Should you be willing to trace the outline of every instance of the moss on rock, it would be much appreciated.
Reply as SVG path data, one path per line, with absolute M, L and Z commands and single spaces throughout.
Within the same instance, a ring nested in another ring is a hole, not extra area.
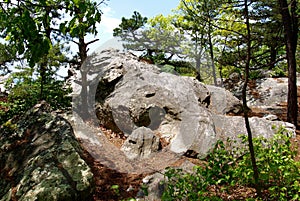
M 71 125 L 64 119 L 54 114 L 47 103 L 42 102 L 22 116 L 17 119 L 11 120 L 11 124 L 15 125 L 13 128 L 5 126 L 0 127 L 0 201 L 9 200 L 30 201 L 39 200 L 43 201 L 64 200 L 89 200 L 93 191 L 93 175 L 89 167 L 81 157 L 82 153 L 81 147 L 74 135 Z

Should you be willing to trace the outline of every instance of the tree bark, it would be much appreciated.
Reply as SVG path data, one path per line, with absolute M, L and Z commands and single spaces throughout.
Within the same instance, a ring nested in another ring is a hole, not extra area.
M 286 53 L 288 65 L 288 96 L 287 100 L 288 104 L 287 109 L 287 121 L 293 124 L 297 127 L 298 106 L 297 99 L 297 86 L 296 65 L 297 67 L 296 58 L 296 53 L 298 34 L 298 23 L 296 9 L 297 11 L 297 2 L 298 1 L 294 0 L 290 2 L 290 11 L 287 0 L 278 0 L 279 7 L 283 25 L 286 45 Z
M 277 53 L 276 46 L 273 44 L 271 44 L 270 49 L 270 61 L 269 70 L 270 70 L 274 69 L 276 62 Z
M 214 83 L 215 87 L 216 86 L 218 85 L 217 81 L 216 72 L 214 60 L 214 56 L 213 47 L 211 35 L 212 30 L 211 29 L 212 26 L 210 21 L 210 19 L 208 23 L 209 28 L 208 35 L 208 41 L 210 54 L 212 67 L 212 71 Z
M 248 115 L 249 109 L 247 105 L 247 101 L 246 96 L 248 80 L 249 80 L 249 76 L 251 57 L 251 35 L 250 24 L 248 6 L 248 0 L 244 0 L 244 5 L 245 21 L 247 29 L 246 37 L 247 45 L 247 51 L 245 67 L 245 79 L 242 92 L 243 108 L 245 124 L 248 136 L 248 144 L 251 157 L 252 166 L 254 175 L 255 185 L 258 197 L 262 197 L 261 194 L 261 187 L 259 181 L 259 177 L 258 166 L 257 168 L 255 153 L 252 138 L 252 132 L 250 126 Z
M 45 86 L 47 83 L 47 68 L 48 66 L 47 55 L 44 55 L 42 58 L 42 62 L 40 65 L 40 75 L 41 79 L 40 86 L 40 100 L 42 100 L 46 99 L 45 90 Z M 45 30 L 45 34 L 49 41 L 51 41 L 51 31 L 52 31 L 50 26 L 50 22 L 47 20 L 50 15 L 50 8 L 46 8 L 45 11 L 46 11 L 45 16 L 46 16 L 43 20 L 43 26 Z

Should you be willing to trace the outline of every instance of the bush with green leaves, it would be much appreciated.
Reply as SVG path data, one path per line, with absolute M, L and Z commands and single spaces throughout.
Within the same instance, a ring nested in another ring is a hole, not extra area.
M 287 75 L 287 71 L 286 73 L 285 69 L 281 68 L 277 66 L 276 67 L 272 69 L 272 71 L 271 76 L 274 77 L 286 77 Z
M 253 70 L 249 72 L 249 79 L 252 80 L 260 79 L 264 77 L 264 76 L 261 70 Z
M 215 149 L 207 156 L 205 165 L 201 166 L 194 166 L 194 173 L 186 173 L 180 169 L 168 168 L 165 174 L 165 191 L 162 197 L 163 200 L 222 200 L 220 196 L 223 193 L 231 194 L 229 190 L 237 186 L 250 187 L 254 187 L 253 171 L 249 152 L 247 148 L 248 136 L 243 135 L 239 136 L 241 142 L 241 146 L 234 146 L 236 141 L 229 140 L 225 143 L 221 141 L 217 143 Z M 300 188 L 300 166 L 299 162 L 295 161 L 296 152 L 291 143 L 290 136 L 285 128 L 280 127 L 272 139 L 267 139 L 263 137 L 258 137 L 253 139 L 254 147 L 256 155 L 257 165 L 260 173 L 259 178 L 261 188 L 268 200 L 299 200 Z M 211 193 L 211 187 L 218 189 Z
M 13 73 L 11 77 L 6 81 L 6 87 L 9 92 L 7 102 L 0 102 L 0 106 L 6 110 L 0 110 L 0 125 L 4 123 L 11 118 L 16 115 L 22 114 L 39 102 L 41 100 L 40 93 L 41 83 L 39 78 L 34 79 L 33 77 L 34 69 L 26 68 L 19 72 Z M 71 92 L 71 88 L 64 87 L 64 82 L 49 76 L 45 85 L 44 86 L 45 96 L 43 99 L 51 105 L 53 109 L 64 109 L 71 106 L 71 97 L 66 96 Z

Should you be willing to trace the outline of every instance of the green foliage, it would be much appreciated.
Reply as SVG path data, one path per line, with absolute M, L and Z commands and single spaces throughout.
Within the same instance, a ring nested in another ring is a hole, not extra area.
M 40 98 L 40 78 L 33 79 L 34 71 L 32 68 L 26 68 L 19 71 L 20 72 L 13 73 L 6 83 L 6 89 L 10 92 L 8 96 L 8 102 L 0 102 L 0 106 L 7 109 L 5 111 L 0 109 L 0 115 L 1 119 L 0 124 L 4 123 L 15 115 L 23 114 L 29 109 L 39 102 Z M 71 98 L 67 96 L 71 91 L 71 88 L 67 87 L 64 87 L 64 82 L 53 78 L 49 76 L 48 77 L 46 84 L 44 87 L 45 96 L 44 97 L 47 102 L 55 109 L 65 109 L 70 106 Z
M 276 67 L 272 69 L 272 71 L 271 76 L 274 77 L 286 77 L 287 75 L 287 73 L 284 69 L 277 66 Z
M 3 74 L 5 74 L 9 72 L 9 69 L 7 65 L 5 64 L 10 63 L 15 60 L 16 60 L 16 52 L 15 54 L 16 49 L 11 45 L 7 44 L 1 44 L 0 42 L 0 75 Z
M 16 2 L 12 1 L 6 1 L 0 2 L 0 38 L 5 39 L 5 44 L 0 44 L 0 63 L 1 67 L 7 62 L 18 60 L 22 61 L 22 64 L 28 64 L 31 68 L 22 69 L 18 72 L 12 74 L 8 83 L 9 101 L 0 103 L 6 109 L 1 111 L 1 123 L 17 114 L 21 114 L 38 102 L 39 100 L 44 99 L 55 108 L 64 108 L 70 105 L 70 100 L 66 96 L 71 90 L 64 87 L 64 82 L 60 81 L 55 78 L 57 70 L 62 67 L 66 66 L 67 62 L 77 65 L 83 62 L 82 55 L 87 53 L 87 46 L 93 42 L 85 43 L 84 38 L 87 34 L 97 34 L 96 26 L 101 20 L 101 12 L 98 5 L 106 1 L 98 3 L 91 0 L 68 0 L 64 1 L 58 0 L 41 0 L 33 1 L 21 0 Z M 70 41 L 75 42 L 79 47 L 80 62 L 74 55 L 74 59 L 70 59 L 65 55 L 70 55 L 70 49 L 60 44 L 68 44 Z M 8 70 L 0 68 L 3 72 Z
M 196 71 L 196 69 L 188 62 L 177 60 L 172 60 L 168 62 L 168 64 L 162 66 L 161 69 L 164 72 L 176 74 L 178 74 L 182 76 L 188 76 L 195 77 L 197 76 Z
M 195 77 L 197 76 L 195 68 L 191 67 L 180 66 L 176 67 L 176 72 L 181 75 L 184 76 L 188 76 Z
M 187 173 L 179 169 L 168 168 L 165 174 L 166 178 L 165 183 L 166 188 L 162 198 L 164 200 L 221 200 L 217 193 L 230 193 L 230 189 L 238 185 L 251 187 L 254 183 L 253 178 L 253 171 L 250 156 L 247 148 L 248 136 L 242 135 L 239 136 L 242 146 L 235 147 L 236 141 L 227 140 L 226 144 L 220 141 L 216 144 L 215 149 L 208 155 L 206 164 L 202 166 L 195 166 L 193 173 Z M 262 189 L 271 200 L 299 200 L 300 186 L 300 164 L 294 160 L 296 153 L 291 144 L 288 132 L 281 126 L 273 138 L 268 140 L 263 137 L 254 138 L 253 143 L 257 158 L 257 164 L 260 174 L 260 184 Z M 208 190 L 212 185 L 218 188 L 219 192 L 212 192 Z
M 120 189 L 119 185 L 113 185 L 110 187 L 117 196 L 120 196 Z
M 161 65 L 167 64 L 171 60 L 174 55 L 179 55 L 182 51 L 180 50 L 181 46 L 181 42 L 184 41 L 184 36 L 177 30 L 175 28 L 172 23 L 173 17 L 169 16 L 158 15 L 151 19 L 144 17 L 139 13 L 135 11 L 131 18 L 128 19 L 123 17 L 121 23 L 118 27 L 114 29 L 113 35 L 119 37 L 123 40 L 123 44 L 124 48 L 130 50 L 139 51 L 143 53 L 142 58 L 150 59 L 153 63 Z
M 236 73 L 240 74 L 242 73 L 241 70 L 242 69 L 236 68 L 233 66 L 222 66 L 222 69 L 221 70 L 223 78 L 229 78 L 229 77 L 231 74 Z
M 162 66 L 161 69 L 162 72 L 170 73 L 174 74 L 172 73 L 176 73 L 175 68 L 174 66 L 170 65 L 167 64 L 167 65 Z
M 299 163 L 294 160 L 296 153 L 291 144 L 289 135 L 283 127 L 281 127 L 272 139 L 268 140 L 262 137 L 255 138 L 253 139 L 254 149 L 256 153 L 257 159 L 257 164 L 260 174 L 260 182 L 263 188 L 269 190 L 269 197 L 275 200 L 298 200 L 300 191 L 300 176 Z M 250 157 L 248 153 L 246 153 L 243 158 L 236 167 L 236 171 L 235 176 L 238 178 L 244 178 L 238 182 L 244 184 L 251 184 L 253 179 L 253 171 L 251 171 L 251 166 Z M 242 142 L 247 142 L 248 140 L 246 136 L 241 136 Z
M 263 78 L 262 71 L 260 70 L 252 70 L 254 71 L 250 71 L 249 74 L 249 78 L 250 80 L 254 80 L 258 79 Z
M 47 0 L 29 1 L 21 0 L 17 3 L 10 1 L 0 2 L 1 7 L 0 12 L 0 25 L 1 37 L 5 39 L 14 49 L 16 55 L 21 56 L 27 60 L 32 67 L 43 58 L 43 56 L 47 55 L 51 47 L 54 40 L 58 42 L 64 37 L 72 40 L 88 33 L 96 34 L 96 24 L 101 21 L 101 12 L 98 8 L 98 4 L 89 0 L 69 0 L 65 1 L 57 0 Z M 64 19 L 67 13 L 71 19 Z
M 142 16 L 139 12 L 135 11 L 134 12 L 131 18 L 127 19 L 124 17 L 123 16 L 121 24 L 113 30 L 113 36 L 127 37 L 127 34 L 132 33 L 141 28 L 147 23 L 147 18 Z

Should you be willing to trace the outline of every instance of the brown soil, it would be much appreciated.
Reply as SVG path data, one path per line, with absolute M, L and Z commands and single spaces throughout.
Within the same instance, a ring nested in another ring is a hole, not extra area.
M 90 167 L 94 175 L 95 183 L 95 191 L 93 197 L 94 201 L 121 200 L 125 200 L 129 198 L 136 198 L 137 193 L 140 189 L 142 183 L 142 179 L 146 176 L 155 172 L 158 170 L 163 169 L 157 165 L 153 165 L 158 168 L 152 172 L 150 172 L 144 169 L 146 173 L 121 173 L 114 169 L 110 168 L 106 166 L 102 163 L 95 159 L 92 155 L 96 153 L 99 149 L 92 146 L 86 147 L 88 146 L 81 141 L 82 146 L 84 150 L 84 153 L 83 157 Z M 121 133 L 115 133 L 109 129 L 107 129 L 100 125 L 100 130 L 104 135 L 100 136 L 108 139 L 105 143 L 109 146 L 113 146 L 118 149 L 120 149 L 126 139 L 126 137 Z M 154 164 L 157 162 L 161 164 L 164 168 L 164 163 L 174 167 L 179 166 L 183 163 L 185 159 L 175 158 L 172 159 L 173 156 L 169 155 L 168 156 L 166 152 L 165 155 L 160 155 L 161 157 L 152 159 L 153 160 L 148 162 Z M 128 165 L 125 159 L 124 161 L 120 161 L 124 166 Z M 162 140 L 162 147 L 164 147 L 168 144 Z M 135 167 L 138 168 L 145 166 L 143 163 Z M 100 151 L 101 153 L 110 149 L 107 148 Z M 111 188 L 114 186 L 118 186 L 118 190 Z M 91 154 L 90 150 L 94 150 L 95 152 Z M 116 155 L 113 159 L 118 160 Z M 112 152 L 109 155 L 114 156 Z M 86 151 L 86 148 L 91 149 Z M 194 159 L 189 159 L 192 161 Z
M 0 93 L 0 102 L 7 103 L 8 102 L 8 98 L 6 94 Z M 0 111 L 5 112 L 9 111 L 8 110 L 8 107 L 7 107 L 0 105 Z
M 99 162 L 95 161 L 93 157 L 86 151 L 84 154 L 85 159 L 91 168 L 95 176 L 95 191 L 93 197 L 95 201 L 106 201 L 121 200 L 129 198 L 134 198 L 139 190 L 143 179 L 147 174 L 132 174 L 120 173 L 115 170 L 106 167 Z M 247 198 L 252 198 L 256 196 L 255 188 L 251 187 L 239 186 L 235 186 L 231 188 L 225 193 L 221 190 L 222 186 L 211 186 L 209 194 L 217 196 L 225 200 L 244 200 Z M 117 147 L 120 148 L 126 139 L 126 137 L 120 133 L 114 133 L 110 130 L 105 129 L 104 127 L 100 127 L 102 131 L 105 135 L 108 140 Z M 295 132 L 297 133 L 296 138 L 292 139 L 292 143 L 297 150 L 297 155 L 296 160 L 300 160 L 300 129 Z M 185 161 L 183 160 L 188 160 L 195 164 L 199 165 L 204 164 L 197 159 L 183 157 L 176 162 L 172 164 L 174 167 L 179 166 Z M 250 115 L 262 117 L 266 112 L 259 108 L 252 108 Z M 283 113 L 279 114 L 275 114 L 280 118 L 286 121 L 286 103 L 281 103 Z M 111 189 L 113 185 L 118 185 L 118 190 Z M 268 192 L 263 192 L 267 200 Z M 161 142 L 166 146 L 168 144 L 165 142 Z M 300 126 L 300 122 L 299 120 L 298 126 Z
M 94 160 L 94 159 L 86 150 L 84 153 L 84 158 L 90 167 L 94 175 L 95 183 L 95 190 L 93 196 L 93 201 L 109 201 L 120 200 L 128 198 L 134 198 L 138 191 L 142 182 L 142 179 L 145 175 L 130 174 L 120 173 L 115 170 L 106 167 L 100 163 Z M 118 186 L 118 189 L 112 189 L 113 185 Z

